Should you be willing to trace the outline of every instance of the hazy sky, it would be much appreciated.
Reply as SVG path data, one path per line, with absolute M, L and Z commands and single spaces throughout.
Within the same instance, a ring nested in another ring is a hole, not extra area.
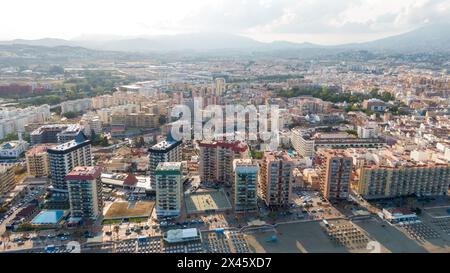
M 263 41 L 284 40 L 300 42 L 307 41 L 324 44 L 332 44 L 365 41 L 407 31 L 428 23 L 450 22 L 450 0 L 166 0 L 162 1 L 148 0 L 1 0 L 0 35 L 1 40 L 20 38 L 31 39 L 49 37 L 70 39 L 84 35 L 109 35 L 132 36 L 169 34 L 196 32 L 227 32 L 244 35 Z

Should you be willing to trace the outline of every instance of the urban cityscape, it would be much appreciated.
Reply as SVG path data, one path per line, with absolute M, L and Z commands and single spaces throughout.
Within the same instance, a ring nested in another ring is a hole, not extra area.
M 234 7 L 243 13 L 233 13 L 234 8 L 219 1 L 207 1 L 210 9 L 201 24 L 210 26 L 193 31 L 204 9 L 183 20 L 166 22 L 161 29 L 170 29 L 176 23 L 185 26 L 189 31 L 172 34 L 160 33 L 154 36 L 140 36 L 122 31 L 129 23 L 124 22 L 123 28 L 111 23 L 121 37 L 88 35 L 74 39 L 52 32 L 37 38 L 17 27 L 17 33 L 0 31 L 0 253 L 335 253 L 450 253 L 450 1 L 398 1 L 399 6 L 383 3 L 395 13 L 380 13 L 373 19 L 375 8 L 361 0 L 361 15 L 372 19 L 359 23 L 355 5 L 324 8 L 323 13 L 337 13 L 330 24 L 309 17 L 298 9 L 299 1 L 233 1 Z M 299 34 L 312 33 L 313 24 L 324 28 L 309 40 L 289 39 L 281 29 L 276 39 L 262 38 L 271 35 L 281 26 Z M 327 33 L 325 25 L 337 27 L 329 43 L 318 37 Z M 282 14 L 267 25 L 251 25 L 271 16 L 279 10 Z M 110 13 L 127 22 L 129 9 L 114 10 Z M 72 36 L 71 24 L 61 21 L 66 34 Z M 380 30 L 391 26 L 393 31 L 389 36 Z M 155 3 L 155 10 L 166 10 Z M 113 21 L 106 20 L 92 29 Z M 223 3 L 211 8 L 212 2 Z M 137 11 L 136 20 L 144 15 Z M 327 5 L 320 0 L 318 6 Z

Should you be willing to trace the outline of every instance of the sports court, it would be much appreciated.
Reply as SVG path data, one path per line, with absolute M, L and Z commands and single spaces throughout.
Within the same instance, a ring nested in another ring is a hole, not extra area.
M 223 211 L 231 209 L 231 205 L 223 189 L 218 191 L 208 191 L 191 193 L 186 195 L 185 196 L 186 209 L 188 214 L 194 214 L 199 213 L 206 212 L 210 211 L 211 212 Z

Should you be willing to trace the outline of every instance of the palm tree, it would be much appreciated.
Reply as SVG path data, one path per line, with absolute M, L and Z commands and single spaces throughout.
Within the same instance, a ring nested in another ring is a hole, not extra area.
M 5 231 L 2 236 L 2 237 L 5 241 L 4 246 L 4 250 L 6 249 L 7 245 L 10 241 L 11 232 L 9 230 L 5 230 Z
M 116 225 L 115 227 L 114 225 L 114 231 L 116 235 L 116 236 L 118 240 L 119 235 L 120 227 Z

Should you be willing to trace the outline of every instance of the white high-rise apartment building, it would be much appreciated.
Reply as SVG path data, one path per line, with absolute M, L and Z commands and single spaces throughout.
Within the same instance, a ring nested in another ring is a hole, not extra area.
M 163 162 L 159 163 L 155 171 L 156 183 L 156 212 L 158 217 L 171 216 L 180 216 L 182 197 L 183 192 L 182 175 L 182 167 L 181 162 Z
M 258 209 L 257 204 L 257 195 L 258 181 L 259 167 L 257 163 L 250 159 L 237 159 L 233 161 L 234 176 L 233 195 L 235 212 L 239 213 L 242 212 L 253 212 Z
M 47 150 L 48 155 L 49 159 L 51 180 L 54 192 L 67 193 L 67 183 L 65 179 L 67 174 L 72 171 L 75 167 L 80 166 L 92 166 L 91 149 L 91 141 L 87 140 L 80 142 L 76 142 L 76 140 L 73 140 L 66 143 L 58 145 L 54 147 Z
M 151 182 L 151 186 L 154 190 L 156 186 L 156 176 L 155 172 L 157 167 L 159 163 L 164 162 L 181 162 L 182 160 L 181 146 L 182 142 L 180 141 L 168 140 L 164 140 L 151 147 L 149 150 L 149 170 Z

